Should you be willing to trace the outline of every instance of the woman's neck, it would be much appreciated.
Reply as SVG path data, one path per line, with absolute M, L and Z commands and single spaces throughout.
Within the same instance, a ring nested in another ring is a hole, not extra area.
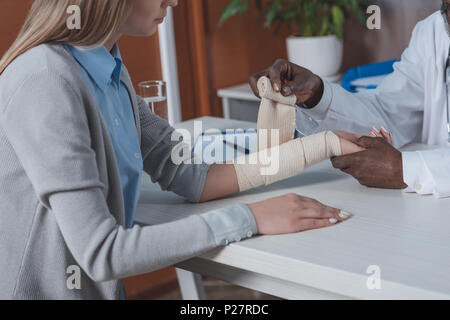
M 106 41 L 104 45 L 109 52 L 112 50 L 115 44 L 119 39 L 121 36 L 121 34 L 115 34 Z

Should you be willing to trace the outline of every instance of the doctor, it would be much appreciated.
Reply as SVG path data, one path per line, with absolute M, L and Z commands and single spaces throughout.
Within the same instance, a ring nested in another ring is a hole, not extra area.
M 450 42 L 450 8 L 450 0 L 443 0 L 442 9 L 416 25 L 409 46 L 403 53 L 400 61 L 394 65 L 394 72 L 385 79 L 377 89 L 371 92 L 351 94 L 338 85 L 332 84 L 320 78 L 308 70 L 284 60 L 277 60 L 273 66 L 250 77 L 250 85 L 256 95 L 256 80 L 264 74 L 270 78 L 275 89 L 285 95 L 295 94 L 297 98 L 297 126 L 304 128 L 312 128 L 311 133 L 325 129 L 343 130 L 358 133 L 364 133 L 374 127 L 380 128 L 385 137 L 388 131 L 393 138 L 393 146 L 385 139 L 377 137 L 354 137 L 355 141 L 367 150 L 358 153 L 332 159 L 333 166 L 353 176 L 364 186 L 396 189 L 423 194 L 433 194 L 438 197 L 450 197 L 449 105 L 447 91 L 450 84 L 449 54 Z M 396 149 L 414 142 L 440 146 L 437 150 L 410 152 L 400 152 Z

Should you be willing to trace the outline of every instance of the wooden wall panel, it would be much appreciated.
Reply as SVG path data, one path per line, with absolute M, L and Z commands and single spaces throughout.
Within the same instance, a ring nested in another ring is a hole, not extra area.
M 254 8 L 245 15 L 241 17 L 234 17 L 220 26 L 218 26 L 222 10 L 229 2 L 229 0 L 216 0 L 214 1 L 205 1 L 207 16 L 207 36 L 210 52 L 210 60 L 211 84 L 213 88 L 212 99 L 212 110 L 215 115 L 222 115 L 221 104 L 217 96 L 217 90 L 221 88 L 246 82 L 248 78 L 251 74 L 269 66 L 278 58 L 286 58 L 286 53 L 285 39 L 289 32 L 286 28 L 277 35 L 274 34 L 273 30 L 264 28 L 258 20 L 259 13 Z
M 213 89 L 210 85 L 210 76 L 208 44 L 206 36 L 205 21 L 204 0 L 190 0 L 188 1 L 180 1 L 178 6 L 174 10 L 175 31 L 179 77 L 181 105 L 183 116 L 183 120 L 188 120 L 200 116 L 211 115 L 210 102 L 210 96 Z
M 348 20 L 345 27 L 344 56 L 342 71 L 345 71 L 352 67 L 363 64 L 376 62 L 399 58 L 409 43 L 412 31 L 418 21 L 422 20 L 439 9 L 442 2 L 441 0 L 398 0 L 394 1 L 390 0 L 373 0 L 373 4 L 379 5 L 381 9 L 381 17 L 382 22 L 380 30 L 369 30 L 361 25 L 353 18 Z
M 180 1 L 178 6 L 173 11 L 175 24 L 174 24 L 176 43 L 178 71 L 179 77 L 180 99 L 181 107 L 183 116 L 183 120 L 188 120 L 194 118 L 199 113 L 197 109 L 196 96 L 197 91 L 195 88 L 194 78 L 193 74 L 196 69 L 193 63 L 192 64 L 193 58 L 191 52 L 191 34 L 189 31 L 187 8 L 188 9 L 187 1 Z
M 19 31 L 25 19 L 29 9 L 31 6 L 32 0 L 0 0 L 0 56 L 3 56 L 12 43 L 16 38 Z
M 207 12 L 208 37 L 210 47 L 211 61 L 211 70 L 215 83 L 219 86 L 237 84 L 241 81 L 247 79 L 250 73 L 258 71 L 267 66 L 273 63 L 276 58 L 286 57 L 286 52 L 285 39 L 288 33 L 285 29 L 277 35 L 274 34 L 273 30 L 264 28 L 258 21 L 258 13 L 254 9 L 244 16 L 240 17 L 235 17 L 220 26 L 218 24 L 222 10 L 229 1 L 227 0 L 218 0 L 213 2 L 209 1 L 206 2 Z
M 184 120 L 207 115 L 222 116 L 221 102 L 217 96 L 217 90 L 224 87 L 246 82 L 250 74 L 268 66 L 272 64 L 276 58 L 286 57 L 285 37 L 288 31 L 284 30 L 276 37 L 272 31 L 262 28 L 258 22 L 258 14 L 254 8 L 244 17 L 234 17 L 219 28 L 218 23 L 222 10 L 227 4 L 229 0 L 191 0 L 182 2 L 174 11 L 178 61 L 180 74 L 180 91 L 183 108 Z M 206 70 L 207 83 L 199 80 L 199 75 L 205 80 L 204 70 Z M 209 108 L 204 109 L 206 94 Z M 203 37 L 202 42 L 198 37 Z M 199 33 L 203 29 L 203 35 Z M 198 21 L 203 18 L 203 22 Z
M 150 80 L 162 80 L 162 75 L 158 36 L 157 35 L 147 38 L 143 38 L 124 36 L 119 41 L 120 48 L 122 57 L 126 66 L 130 73 L 135 88 L 139 82 Z

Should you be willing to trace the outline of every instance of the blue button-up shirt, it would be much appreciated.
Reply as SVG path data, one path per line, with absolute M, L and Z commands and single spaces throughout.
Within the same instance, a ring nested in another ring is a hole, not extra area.
M 73 56 L 78 63 L 83 77 L 92 93 L 107 125 L 115 152 L 119 169 L 123 193 L 127 228 L 132 227 L 136 207 L 139 199 L 140 185 L 143 168 L 143 164 L 136 125 L 128 91 L 120 79 L 122 67 L 122 61 L 117 44 L 110 53 L 104 46 L 88 50 L 77 48 L 70 45 L 65 45 L 66 50 Z

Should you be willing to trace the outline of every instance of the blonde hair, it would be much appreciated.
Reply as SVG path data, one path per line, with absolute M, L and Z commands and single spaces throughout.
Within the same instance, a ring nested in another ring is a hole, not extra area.
M 119 28 L 126 18 L 127 12 L 127 0 L 35 0 L 29 12 L 25 22 L 17 38 L 0 61 L 0 76 L 9 64 L 19 56 L 29 50 L 43 43 L 56 42 L 64 42 L 79 46 L 90 46 L 103 45 Z M 67 19 L 70 17 L 66 10 L 73 5 L 80 7 L 81 17 L 81 29 L 70 30 L 67 26 Z

